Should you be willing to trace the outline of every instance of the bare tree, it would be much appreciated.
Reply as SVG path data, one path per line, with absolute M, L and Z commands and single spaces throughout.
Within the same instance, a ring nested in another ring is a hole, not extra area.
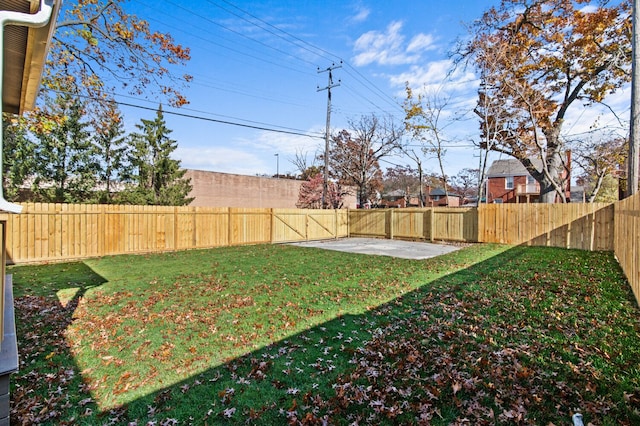
M 466 199 L 467 199 L 478 193 L 478 188 L 479 183 L 478 178 L 479 174 L 478 169 L 464 168 L 458 172 L 458 174 L 452 177 L 451 180 L 453 190 L 459 195 Z
M 299 174 L 299 178 L 303 180 L 308 180 L 314 177 L 319 173 L 321 173 L 321 169 L 318 166 L 316 160 L 319 157 L 316 155 L 312 156 L 311 163 L 309 160 L 308 153 L 299 148 L 296 148 L 295 156 L 293 158 L 289 158 L 289 162 L 295 166 L 297 171 Z
M 390 118 L 379 119 L 376 115 L 363 116 L 358 120 L 349 122 L 351 132 L 343 130 L 331 138 L 329 165 L 330 172 L 341 184 L 357 186 L 358 190 L 358 196 L 360 205 L 364 204 L 373 192 L 381 188 L 382 173 L 379 164 L 379 160 L 391 154 L 399 148 L 402 131 Z
M 405 129 L 420 143 L 422 151 L 425 155 L 437 159 L 440 172 L 440 179 L 447 198 L 448 198 L 448 179 L 444 169 L 444 157 L 446 153 L 445 147 L 447 140 L 444 135 L 444 130 L 450 123 L 444 121 L 445 111 L 449 103 L 450 98 L 442 95 L 439 91 L 418 93 L 417 98 L 407 83 L 406 88 L 407 97 L 403 106 L 405 113 Z M 421 167 L 419 156 L 407 149 L 403 149 L 405 153 Z
M 595 201 L 600 191 L 607 176 L 612 176 L 617 172 L 623 170 L 627 148 L 627 139 L 619 137 L 594 140 L 577 144 L 573 152 L 574 154 L 573 160 L 582 168 L 583 174 L 579 177 L 588 192 L 586 196 L 586 201 L 591 203 Z

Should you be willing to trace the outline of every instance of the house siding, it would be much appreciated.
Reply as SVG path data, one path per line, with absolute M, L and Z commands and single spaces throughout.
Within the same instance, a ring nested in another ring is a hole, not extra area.
M 500 199 L 504 203 L 509 203 L 516 202 L 516 192 L 519 185 L 525 185 L 527 182 L 527 176 L 514 176 L 514 185 L 513 189 L 506 189 L 506 177 L 494 177 L 488 179 L 488 202 L 493 203 L 496 199 Z M 533 197 L 537 202 L 538 196 Z
M 486 195 L 488 203 L 500 202 L 505 203 L 522 203 L 539 202 L 540 197 L 539 190 L 539 184 L 536 184 L 536 190 L 532 191 L 526 187 L 529 174 L 520 161 L 513 159 L 497 160 L 490 167 L 486 185 Z M 570 181 L 569 177 L 571 168 L 571 151 L 566 151 L 564 155 L 568 170 L 562 171 L 562 177 L 567 180 L 565 191 L 566 200 L 570 200 Z M 508 177 L 514 180 L 512 189 L 506 189 L 506 181 Z M 556 195 L 556 202 L 561 202 L 561 198 Z M 535 166 L 536 160 L 532 160 Z M 538 159 L 537 163 L 541 163 Z

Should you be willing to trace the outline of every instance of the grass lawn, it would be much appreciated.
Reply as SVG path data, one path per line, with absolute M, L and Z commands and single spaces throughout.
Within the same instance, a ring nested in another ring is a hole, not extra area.
M 640 424 L 640 312 L 623 275 L 612 254 L 545 248 L 475 245 L 442 257 L 417 261 L 278 245 L 259 245 L 141 256 L 117 256 L 74 263 L 13 267 L 20 370 L 12 379 L 11 424 L 122 424 L 143 425 L 198 424 L 533 424 L 568 424 L 574 411 L 583 412 L 585 424 Z

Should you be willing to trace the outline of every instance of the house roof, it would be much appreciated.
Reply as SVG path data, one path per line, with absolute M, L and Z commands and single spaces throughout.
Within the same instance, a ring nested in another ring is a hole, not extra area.
M 404 190 L 400 189 L 397 189 L 383 194 L 383 198 L 403 197 L 404 197 L 406 193 Z
M 445 196 L 446 194 L 443 188 L 433 188 L 429 194 L 431 196 Z M 450 192 L 448 194 L 449 197 L 460 197 L 460 195 Z
M 500 159 L 494 161 L 489 168 L 487 175 L 488 178 L 496 177 L 517 176 L 527 176 L 530 174 L 518 159 Z M 541 164 L 540 160 L 536 159 L 532 159 L 533 164 L 538 168 L 540 168 Z
M 53 11 L 51 17 L 45 26 L 36 28 L 19 25 L 7 25 L 2 29 L 4 34 L 3 57 L 3 63 L 4 69 L 2 83 L 2 111 L 19 114 L 34 107 L 49 44 L 54 28 L 60 1 L 45 0 L 50 6 L 53 2 Z M 40 9 L 40 0 L 0 0 L 0 12 L 8 11 L 29 14 L 36 14 Z

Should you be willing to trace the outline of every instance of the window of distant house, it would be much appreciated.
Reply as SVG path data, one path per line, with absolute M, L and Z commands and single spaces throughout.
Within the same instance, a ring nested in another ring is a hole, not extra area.
M 433 201 L 439 201 L 440 199 L 440 195 L 433 195 L 432 197 Z
M 527 175 L 527 185 L 534 185 L 536 181 L 533 177 L 529 175 L 528 177 Z
M 508 189 L 513 189 L 514 187 L 514 178 L 513 176 L 509 176 L 505 178 L 505 188 Z

